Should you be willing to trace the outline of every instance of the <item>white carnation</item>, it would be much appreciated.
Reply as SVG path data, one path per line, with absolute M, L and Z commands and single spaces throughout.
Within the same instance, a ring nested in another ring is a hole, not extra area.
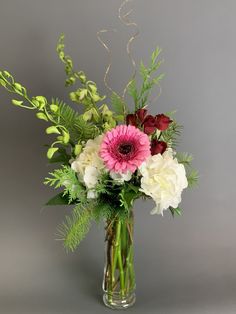
M 103 162 L 99 155 L 100 146 L 103 138 L 103 135 L 99 136 L 92 140 L 92 139 L 88 140 L 83 150 L 72 163 L 71 166 L 74 171 L 78 173 L 79 180 L 84 183 L 87 188 L 90 189 L 94 189 L 98 181 L 99 177 L 104 169 L 105 167 Z
M 168 209 L 170 206 L 176 209 L 181 201 L 181 194 L 184 188 L 188 186 L 185 169 L 183 165 L 178 163 L 177 159 L 172 156 L 172 151 L 166 151 L 163 155 L 159 154 L 150 157 L 141 165 L 139 169 L 142 176 L 141 181 L 141 191 L 147 195 L 152 197 L 156 204 L 156 207 L 152 210 L 152 214 L 158 213 L 163 215 L 163 210 Z

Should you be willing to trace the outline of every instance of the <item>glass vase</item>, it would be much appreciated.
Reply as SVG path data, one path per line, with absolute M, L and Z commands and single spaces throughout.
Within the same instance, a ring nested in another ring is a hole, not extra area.
M 132 306 L 135 302 L 135 283 L 134 260 L 134 251 L 133 234 L 134 224 L 133 211 L 131 210 L 128 217 L 125 219 L 114 218 L 106 221 L 106 236 L 105 240 L 106 244 L 105 251 L 105 263 L 103 283 L 103 289 L 104 293 L 103 298 L 105 305 L 113 309 L 124 309 Z

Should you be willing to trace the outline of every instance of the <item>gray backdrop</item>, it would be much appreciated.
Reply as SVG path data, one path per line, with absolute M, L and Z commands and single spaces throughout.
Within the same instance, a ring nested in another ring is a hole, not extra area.
M 138 202 L 136 206 L 135 242 L 137 286 L 137 303 L 129 313 L 194 314 L 232 314 L 236 312 L 236 238 L 235 177 L 235 137 L 236 9 L 236 2 L 232 0 L 134 0 L 134 17 L 142 33 L 133 46 L 135 59 L 147 61 L 154 48 L 158 45 L 162 46 L 165 63 L 161 69 L 167 74 L 162 84 L 163 94 L 151 108 L 152 114 L 178 109 L 177 118 L 185 127 L 180 150 L 193 152 L 195 159 L 194 165 L 201 171 L 200 187 L 183 195 L 184 216 L 173 220 L 167 211 L 163 217 L 148 215 L 153 204 Z M 48 142 L 48 137 L 44 134 L 45 124 L 34 118 L 34 113 L 13 107 L 10 102 L 11 97 L 1 88 L 0 93 L 1 182 L 0 232 L 0 314 L 36 313 L 41 314 L 110 313 L 101 302 L 101 286 L 103 271 L 103 253 L 104 247 L 103 226 L 94 226 L 75 254 L 65 255 L 60 242 L 55 241 L 54 231 L 63 218 L 68 209 L 59 206 L 41 210 L 42 205 L 54 192 L 43 186 L 42 182 L 49 169 L 43 144 Z M 35 95 L 55 96 L 68 100 L 67 92 L 64 88 L 65 77 L 62 66 L 55 53 L 56 41 L 62 31 L 66 34 L 67 51 L 73 58 L 78 69 L 83 69 L 91 79 L 97 82 L 102 92 L 107 93 L 102 80 L 108 56 L 96 39 L 96 31 L 105 27 L 118 28 L 117 34 L 105 36 L 111 40 L 114 60 L 109 83 L 119 92 L 131 75 L 131 66 L 125 51 L 125 43 L 132 32 L 120 24 L 117 15 L 120 0 L 39 0 L 0 0 L 0 68 L 8 70 Z

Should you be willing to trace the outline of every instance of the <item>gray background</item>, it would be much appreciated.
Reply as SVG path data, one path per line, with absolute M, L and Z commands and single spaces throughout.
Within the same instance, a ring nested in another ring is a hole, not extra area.
M 177 109 L 177 118 L 185 126 L 180 150 L 193 152 L 195 159 L 194 165 L 201 171 L 200 187 L 184 194 L 183 204 L 184 214 L 181 218 L 172 219 L 167 211 L 163 217 L 148 215 L 153 204 L 138 202 L 136 208 L 135 242 L 137 285 L 137 304 L 128 312 L 133 313 L 187 314 L 192 313 L 236 314 L 236 238 L 235 177 L 235 135 L 236 11 L 236 2 L 232 0 L 135 0 L 133 17 L 139 26 L 141 34 L 133 46 L 135 59 L 147 61 L 154 48 L 158 45 L 162 46 L 165 63 L 161 69 L 167 74 L 162 84 L 163 94 L 151 108 L 152 114 Z M 49 139 L 44 135 L 45 123 L 35 119 L 32 113 L 12 106 L 9 95 L 1 88 L 0 95 L 1 180 L 0 185 L 0 314 L 35 313 L 39 314 L 110 313 L 101 302 L 101 287 L 103 268 L 103 226 L 94 226 L 75 254 L 65 255 L 60 242 L 54 241 L 54 231 L 63 218 L 68 208 L 54 207 L 41 211 L 41 205 L 54 193 L 41 184 L 49 169 L 46 163 L 44 143 Z M 77 67 L 84 70 L 92 80 L 97 81 L 101 91 L 106 92 L 102 79 L 108 56 L 96 39 L 96 31 L 105 27 L 116 27 L 120 32 L 106 37 L 110 39 L 114 59 L 110 79 L 111 86 L 119 92 L 129 77 L 132 70 L 125 51 L 125 43 L 132 32 L 120 24 L 117 15 L 120 0 L 57 0 L 0 0 L 0 68 L 9 70 L 34 95 L 57 96 L 68 101 L 67 92 L 64 88 L 64 77 L 63 67 L 55 53 L 56 41 L 62 31 L 66 34 L 67 53 L 71 54 Z

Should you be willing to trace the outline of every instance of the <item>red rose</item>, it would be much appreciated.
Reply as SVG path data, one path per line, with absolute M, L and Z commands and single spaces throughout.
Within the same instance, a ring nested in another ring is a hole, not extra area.
M 141 123 L 143 122 L 145 117 L 147 113 L 147 109 L 138 109 L 136 112 L 136 114 L 138 118 Z
M 166 143 L 163 141 L 158 141 L 157 139 L 153 139 L 155 140 L 152 140 L 151 145 L 151 155 L 162 154 L 166 151 L 167 147 L 167 143 Z
M 163 131 L 167 129 L 169 126 L 169 125 L 172 121 L 169 117 L 163 114 L 158 114 L 158 116 L 157 114 L 155 118 L 156 120 L 156 126 L 159 130 Z
M 136 127 L 137 125 L 137 119 L 136 114 L 128 114 L 126 117 L 126 124 L 128 125 L 132 125 Z
M 144 133 L 147 133 L 145 134 L 150 135 L 154 133 L 156 129 L 156 121 L 155 117 L 151 115 L 147 115 L 144 120 L 143 124 L 144 128 Z

